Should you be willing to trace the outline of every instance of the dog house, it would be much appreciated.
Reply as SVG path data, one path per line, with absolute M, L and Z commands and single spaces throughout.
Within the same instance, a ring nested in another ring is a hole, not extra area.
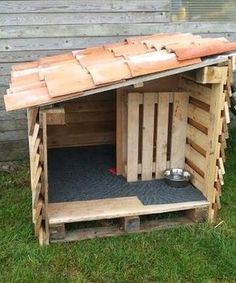
M 223 39 L 206 39 L 189 34 L 161 34 L 157 35 L 126 39 L 122 42 L 73 52 L 68 54 L 42 58 L 37 61 L 13 66 L 11 84 L 5 99 L 6 110 L 15 110 L 27 107 L 32 197 L 32 211 L 35 234 L 43 245 L 55 241 L 69 241 L 106 236 L 119 235 L 130 232 L 141 232 L 183 224 L 188 224 L 205 220 L 214 221 L 220 205 L 221 188 L 223 181 L 226 141 L 228 135 L 229 111 L 232 79 L 233 53 L 228 52 L 236 49 L 236 44 L 230 43 Z M 163 181 L 163 172 L 169 168 L 184 168 L 192 174 L 191 182 L 185 188 L 171 187 Z

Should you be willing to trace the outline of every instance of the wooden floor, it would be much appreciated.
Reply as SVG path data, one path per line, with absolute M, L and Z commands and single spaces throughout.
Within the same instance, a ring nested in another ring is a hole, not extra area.
M 49 224 L 71 223 L 74 222 L 88 221 L 105 219 L 109 219 L 132 216 L 136 216 L 162 213 L 178 211 L 187 210 L 198 208 L 205 208 L 209 206 L 208 201 L 198 201 L 169 204 L 149 205 L 143 205 L 138 198 L 134 196 L 135 197 L 129 197 L 106 199 L 86 201 L 60 202 L 62 203 L 49 203 L 48 210 Z

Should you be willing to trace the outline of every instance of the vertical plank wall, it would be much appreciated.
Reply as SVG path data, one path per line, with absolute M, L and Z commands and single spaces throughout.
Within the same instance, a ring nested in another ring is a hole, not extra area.
M 211 33 L 212 36 L 226 36 L 232 40 L 236 38 L 236 22 L 229 23 L 225 22 L 217 23 L 171 23 L 169 15 L 170 9 L 170 0 L 151 0 L 143 1 L 141 5 L 139 0 L 132 0 L 128 1 L 118 0 L 82 0 L 78 1 L 54 0 L 44 1 L 34 0 L 20 1 L 3 1 L 0 1 L 0 161 L 14 160 L 24 158 L 27 154 L 27 134 L 26 111 L 19 111 L 11 113 L 6 113 L 4 109 L 3 99 L 3 95 L 9 83 L 9 77 L 11 65 L 17 62 L 34 60 L 41 56 L 64 52 L 68 50 L 78 49 L 103 43 L 115 41 L 129 36 L 162 32 L 173 32 L 177 31 L 186 32 L 193 32 L 202 34 Z

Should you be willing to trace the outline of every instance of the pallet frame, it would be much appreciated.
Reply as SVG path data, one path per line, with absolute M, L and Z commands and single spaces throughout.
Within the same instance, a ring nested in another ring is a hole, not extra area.
M 216 218 L 217 212 L 221 207 L 220 200 L 223 182 L 226 142 L 228 136 L 229 111 L 231 91 L 230 86 L 232 82 L 232 61 L 230 58 L 228 63 L 215 66 L 208 66 L 201 69 L 178 75 L 177 79 L 178 83 L 177 87 L 170 86 L 171 91 L 159 91 L 158 81 L 153 81 L 151 89 L 145 84 L 140 84 L 121 88 L 117 90 L 116 134 L 117 174 L 122 174 L 130 181 L 137 181 L 141 175 L 141 180 L 147 180 L 161 177 L 163 170 L 169 167 L 184 167 L 192 173 L 193 177 L 192 183 L 204 194 L 210 204 L 207 215 L 208 220 L 213 223 Z M 40 244 L 44 245 L 52 241 L 65 241 L 66 237 L 65 223 L 49 224 L 48 205 L 47 134 L 48 125 L 62 125 L 66 123 L 64 108 L 34 108 L 27 109 L 31 176 L 32 200 L 32 212 L 35 234 L 39 239 Z M 125 229 L 113 231 L 109 227 L 104 230 L 81 231 L 83 236 L 76 236 L 72 233 L 71 240 L 123 234 L 130 231 L 129 227 L 133 226 L 132 232 L 139 232 L 148 231 L 148 227 L 152 229 L 158 229 L 166 226 L 159 223 L 147 225 L 145 229 L 140 227 L 139 215 L 130 217 L 129 215 L 122 217 Z M 198 222 L 200 218 L 196 208 L 186 210 L 188 217 Z M 136 110 L 142 108 L 142 118 Z M 130 221 L 134 221 L 135 225 L 131 225 Z M 142 136 L 137 135 L 142 130 Z M 171 133 L 171 139 L 167 138 Z M 133 125 L 134 121 L 138 122 Z

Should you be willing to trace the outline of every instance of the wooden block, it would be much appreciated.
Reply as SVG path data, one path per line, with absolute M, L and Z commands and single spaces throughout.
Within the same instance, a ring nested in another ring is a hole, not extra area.
M 167 168 L 167 147 L 168 131 L 169 109 L 169 93 L 159 93 L 158 98 L 157 122 L 156 137 L 156 170 L 155 175 L 156 173 L 156 178 L 160 178 L 163 174 L 164 170 L 168 169 Z
M 153 156 L 153 151 L 154 129 L 154 115 L 155 101 L 156 93 L 144 93 L 143 100 L 143 130 L 142 139 L 143 137 L 142 146 L 142 172 L 141 176 L 142 180 L 151 180 L 152 178 Z
M 209 208 L 194 208 L 196 209 L 187 210 L 186 213 L 187 217 L 188 217 L 193 221 L 197 223 L 201 223 L 206 221 L 208 217 L 208 212 Z
M 137 216 L 133 217 L 124 217 L 123 222 L 123 227 L 124 231 L 128 233 L 133 232 L 138 232 L 140 229 L 140 218 Z
M 225 81 L 228 68 L 229 67 L 219 67 L 209 66 L 198 70 L 197 73 L 196 77 L 196 81 L 200 83 L 205 84 L 210 83 L 208 84 L 222 83 L 220 82 L 226 83 L 226 81 Z
M 55 240 L 64 239 L 65 237 L 65 224 L 63 223 L 59 224 L 57 224 L 49 225 L 50 240 Z
M 227 124 L 231 123 L 230 122 L 230 118 L 229 109 L 228 103 L 229 102 L 225 101 L 224 106 L 225 119 Z
M 134 84 L 133 87 L 136 88 L 140 88 L 144 86 L 144 83 L 142 82 L 136 84 Z
M 139 93 L 129 93 L 128 96 L 128 120 L 127 141 L 127 180 L 128 182 L 137 181 L 138 179 L 138 152 L 139 130 L 139 102 L 141 94 Z
M 62 107 L 58 108 L 54 108 L 47 111 L 47 125 L 64 125 L 66 124 L 65 117 L 65 109 Z

